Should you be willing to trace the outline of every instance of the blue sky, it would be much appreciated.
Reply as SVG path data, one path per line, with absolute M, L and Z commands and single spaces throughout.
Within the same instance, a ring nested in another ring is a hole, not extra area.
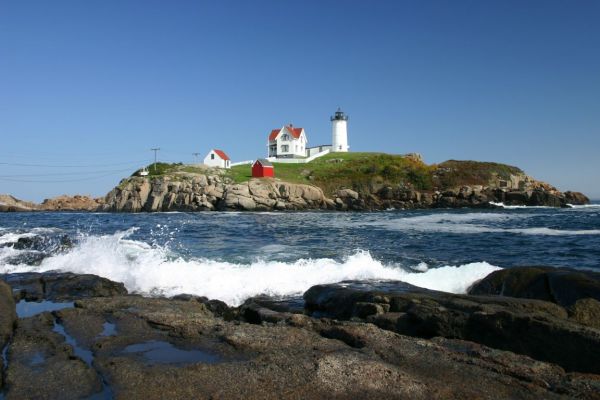
M 40 1 L 4 0 L 0 5 L 0 192 L 36 201 L 63 193 L 103 195 L 125 176 L 152 159 L 151 147 L 161 147 L 160 160 L 193 162 L 192 153 L 221 147 L 236 161 L 264 156 L 269 130 L 290 122 L 305 128 L 311 145 L 330 143 L 330 115 L 340 105 L 349 115 L 349 143 L 353 151 L 420 152 L 429 164 L 455 158 L 494 161 L 517 165 L 536 178 L 548 181 L 563 190 L 579 190 L 600 199 L 600 2 L 596 1 L 230 1 Z

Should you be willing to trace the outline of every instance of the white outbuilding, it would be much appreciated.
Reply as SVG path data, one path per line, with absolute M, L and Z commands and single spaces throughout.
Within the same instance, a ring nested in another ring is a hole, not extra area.
M 230 159 L 226 154 L 226 153 L 221 150 L 216 149 L 212 149 L 207 155 L 204 159 L 204 164 L 211 167 L 230 168 L 230 163 L 231 163 Z

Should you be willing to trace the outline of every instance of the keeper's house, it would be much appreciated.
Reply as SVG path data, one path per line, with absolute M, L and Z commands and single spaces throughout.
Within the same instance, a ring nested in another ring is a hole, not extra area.
M 294 127 L 291 123 L 279 129 L 275 129 L 270 132 L 268 139 L 268 157 L 281 158 L 302 158 L 306 157 L 306 151 L 307 137 L 304 129 Z
M 256 178 L 269 177 L 274 177 L 274 167 L 272 163 L 264 159 L 258 159 L 253 163 L 252 168 L 252 177 Z
M 212 149 L 207 155 L 204 159 L 204 164 L 208 166 L 215 167 L 226 168 L 230 168 L 230 164 L 231 162 L 229 157 L 221 150 L 216 149 Z

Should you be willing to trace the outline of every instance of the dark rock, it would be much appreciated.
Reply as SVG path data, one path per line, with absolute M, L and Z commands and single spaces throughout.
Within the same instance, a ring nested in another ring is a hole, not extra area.
M 22 250 L 43 250 L 45 246 L 45 241 L 44 237 L 40 236 L 32 236 L 30 237 L 21 237 L 11 246 L 15 249 Z
M 561 368 L 525 357 L 471 343 L 440 338 L 430 341 L 403 336 L 380 329 L 371 324 L 338 322 L 292 314 L 293 322 L 279 321 L 276 325 L 263 321 L 261 326 L 216 318 L 199 301 L 178 301 L 127 296 L 101 299 L 86 299 L 77 301 L 75 309 L 62 310 L 58 314 L 65 327 L 76 339 L 94 351 L 94 364 L 110 386 L 115 398 L 254 398 L 269 399 L 292 398 L 317 399 L 326 397 L 339 399 L 364 398 L 416 399 L 511 398 L 536 399 L 578 395 L 583 398 L 594 398 L 600 385 L 598 377 L 564 373 Z M 152 341 L 166 342 L 179 351 L 188 349 L 207 352 L 212 357 L 204 361 L 174 363 L 153 361 L 143 354 L 124 351 L 130 346 Z M 98 337 L 100 321 L 110 317 L 118 332 L 116 336 Z
M 589 326 L 600 330 L 600 301 L 596 300 L 592 298 L 578 299 L 569 309 L 570 318 L 581 324 Z
M 52 300 L 70 300 L 88 297 L 103 297 L 127 294 L 127 291 L 122 283 L 114 282 L 96 275 L 52 272 L 46 273 L 28 273 L 8 274 L 1 277 L 16 290 L 15 295 L 18 299 L 24 299 L 28 301 L 38 301 L 43 299 Z
M 505 200 L 507 204 L 522 205 L 524 205 L 528 203 L 529 199 L 527 192 L 517 191 L 510 191 L 512 192 L 507 192 L 505 196 Z
M 249 398 L 272 399 L 453 399 L 478 398 L 558 399 L 568 397 L 600 399 L 600 376 L 566 373 L 561 367 L 509 352 L 492 349 L 475 343 L 438 337 L 428 340 L 401 335 L 365 322 L 343 322 L 290 313 L 293 308 L 261 295 L 245 307 L 263 313 L 258 324 L 224 320 L 209 310 L 210 299 L 181 295 L 175 299 L 151 298 L 129 295 L 75 300 L 75 307 L 21 319 L 9 352 L 8 387 L 7 398 L 69 399 L 88 397 L 146 399 L 170 398 L 179 399 Z M 327 293 L 313 290 L 311 298 L 324 300 L 331 308 L 340 303 L 336 295 L 354 303 L 343 312 L 365 315 L 367 319 L 395 321 L 411 315 L 411 307 L 416 304 L 425 309 L 431 321 L 446 310 L 468 313 L 474 311 L 503 313 L 504 307 L 519 313 L 536 310 L 539 318 L 566 318 L 566 311 L 557 305 L 533 300 L 510 299 L 505 303 L 469 296 L 436 297 L 436 291 L 413 291 L 410 285 L 392 282 L 376 284 L 383 289 L 375 293 L 371 282 L 354 282 Z M 59 323 L 76 347 L 66 344 L 63 337 L 52 330 L 55 323 Z M 272 324 L 265 316 L 285 315 L 284 319 L 274 318 Z M 104 333 L 106 323 L 112 325 L 111 334 Z M 591 361 L 597 355 L 588 349 Z M 532 341 L 540 332 L 532 330 Z M 281 309 L 267 311 L 267 305 Z M 88 355 L 87 359 L 79 356 L 82 351 Z M 452 323 L 450 318 L 439 325 Z
M 13 333 L 13 331 L 17 317 L 15 307 L 15 303 L 13 299 L 11 288 L 4 282 L 0 281 L 0 352 L 2 352 L 7 345 Z M 0 357 L 0 389 L 3 385 L 3 372 L 5 367 L 3 357 Z
M 480 281 L 474 284 L 469 290 L 469 294 L 478 295 L 497 295 L 544 300 L 558 304 L 564 307 L 571 307 L 578 299 L 592 298 L 600 301 L 600 273 L 589 271 L 549 267 L 516 267 L 496 271 L 490 274 Z
M 515 352 L 560 365 L 570 371 L 600 373 L 600 365 L 596 361 L 600 356 L 600 331 L 584 327 L 569 319 L 565 309 L 553 303 L 527 299 L 457 295 L 414 288 L 402 282 L 398 282 L 398 289 L 376 290 L 347 283 L 313 286 L 304 295 L 307 308 L 314 316 L 324 315 L 340 319 L 362 318 L 384 329 L 388 329 L 402 334 L 426 338 L 440 336 L 448 338 L 468 340 L 496 348 Z
M 203 304 L 216 316 L 222 317 L 233 318 L 234 312 L 225 302 L 218 300 L 210 300 L 206 297 L 202 296 L 198 296 L 187 294 L 180 294 L 172 297 L 173 300 L 184 301 L 196 301 Z
M 579 192 L 566 191 L 565 193 L 564 191 L 565 199 L 567 204 L 576 205 L 582 205 L 589 204 L 590 201 L 588 197 L 583 194 Z

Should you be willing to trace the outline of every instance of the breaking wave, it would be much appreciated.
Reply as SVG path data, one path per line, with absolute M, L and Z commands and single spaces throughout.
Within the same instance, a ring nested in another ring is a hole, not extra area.
M 281 296 L 301 294 L 313 285 L 339 282 L 345 280 L 400 280 L 420 287 L 456 293 L 464 293 L 471 284 L 500 268 L 484 262 L 471 263 L 459 266 L 446 266 L 430 269 L 425 262 L 405 269 L 398 265 L 387 265 L 375 259 L 366 251 L 358 251 L 341 261 L 326 258 L 314 259 L 300 259 L 290 262 L 260 260 L 246 264 L 240 264 L 203 258 L 184 259 L 173 254 L 165 247 L 151 246 L 143 242 L 129 239 L 135 228 L 110 235 L 86 236 L 68 252 L 56 254 L 42 260 L 39 265 L 0 265 L 0 273 L 39 272 L 55 270 L 95 274 L 116 281 L 123 282 L 129 291 L 146 295 L 172 296 L 183 293 L 193 294 L 222 300 L 231 305 L 238 305 L 251 296 L 262 294 Z

